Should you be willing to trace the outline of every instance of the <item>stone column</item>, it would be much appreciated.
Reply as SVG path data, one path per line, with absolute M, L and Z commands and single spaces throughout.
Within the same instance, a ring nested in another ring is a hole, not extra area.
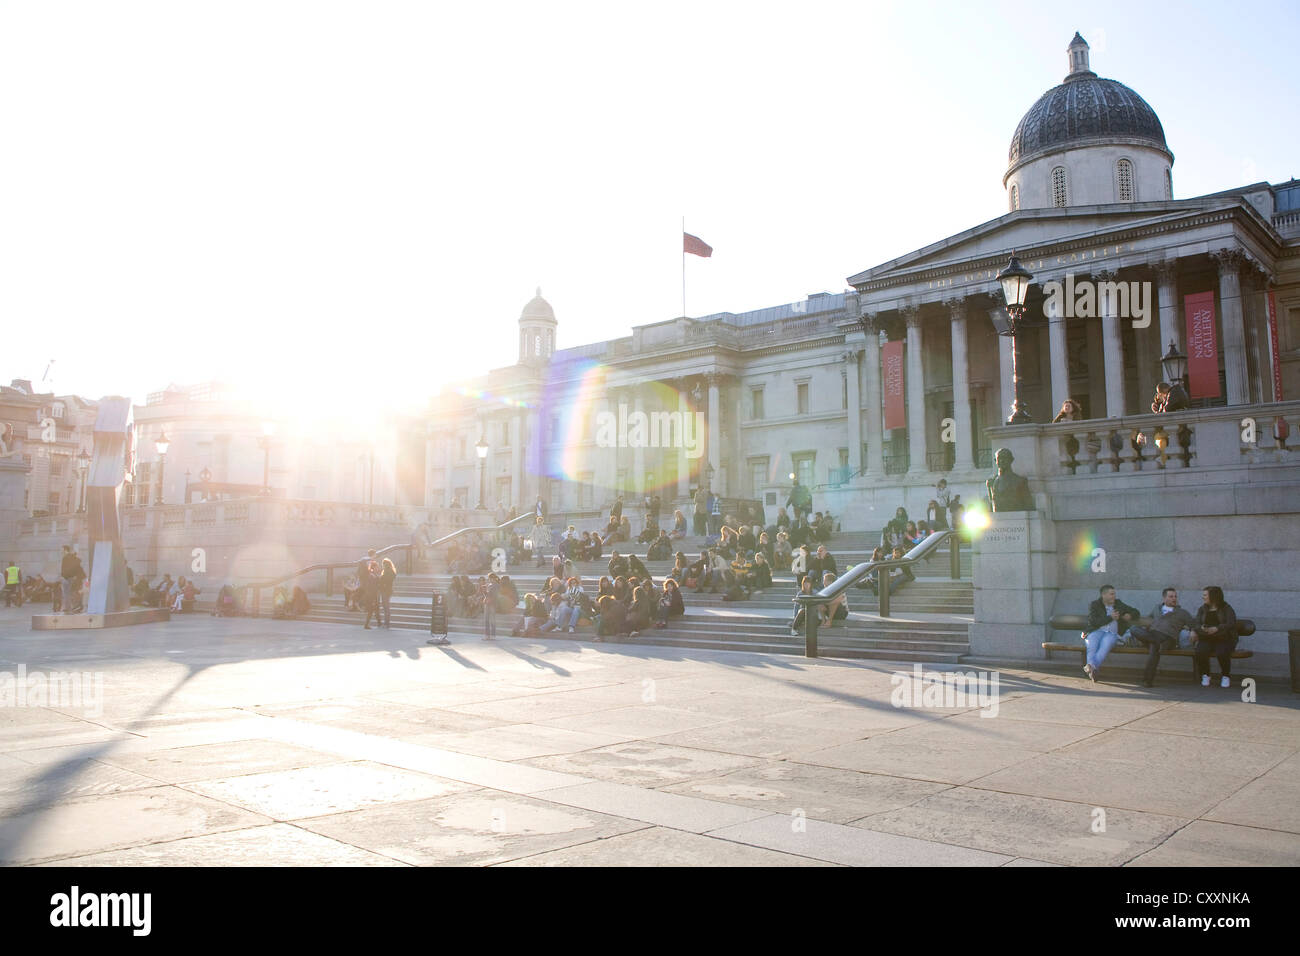
M 1125 413 L 1125 393 L 1122 340 L 1117 305 L 1111 296 L 1099 295 L 1097 305 L 1102 317 L 1103 355 L 1105 374 L 1106 418 L 1122 417 Z M 1091 275 L 1092 281 L 1097 284 L 1118 281 L 1118 272 L 1111 270 L 1101 270 Z
M 688 397 L 683 382 L 678 388 L 678 407 L 682 420 L 682 436 L 689 434 L 695 442 L 703 441 L 702 430 L 695 427 L 694 415 L 689 406 Z M 691 459 L 687 455 L 687 451 L 684 440 L 677 452 L 677 499 L 686 499 L 689 493 Z
M 644 442 L 638 442 L 633 449 L 633 468 L 634 472 L 632 484 L 633 491 L 638 501 L 645 492 L 645 453 Z M 634 391 L 633 412 L 644 414 L 644 401 L 639 387 Z M 647 428 L 645 437 L 647 442 L 649 437 Z M 629 426 L 629 436 L 633 432 Z M 642 416 L 638 414 L 638 419 Z
M 947 303 L 949 309 L 951 326 L 952 382 L 956 436 L 955 459 L 954 470 L 974 469 L 972 438 L 967 331 L 967 307 L 965 299 L 950 299 Z
M 909 474 L 922 474 L 928 471 L 926 432 L 927 416 L 925 397 L 922 345 L 921 313 L 918 307 L 910 307 L 903 310 L 907 331 L 907 413 L 909 444 Z
M 541 468 L 542 464 L 540 414 L 535 410 L 530 410 L 526 416 L 526 450 L 528 494 L 524 498 L 526 504 L 531 508 L 541 494 L 542 486 Z M 550 509 L 550 502 L 546 500 L 546 507 Z
M 860 324 L 865 336 L 865 344 L 863 362 L 866 374 L 866 425 L 865 432 L 867 448 L 867 473 L 879 478 L 884 474 L 883 447 L 882 396 L 880 370 L 879 318 L 877 313 L 863 312 Z
M 455 434 L 450 434 L 443 437 L 445 473 L 444 501 L 440 503 L 444 507 L 449 505 L 451 500 L 455 493 L 455 481 L 454 468 L 457 445 Z
M 1050 413 L 1053 418 L 1070 395 L 1068 356 L 1068 339 L 1065 315 L 1057 302 L 1050 297 L 1045 302 L 1044 307 L 1048 323 L 1051 403 Z
M 1152 269 L 1156 277 L 1159 316 L 1160 350 L 1161 357 L 1167 353 L 1171 342 L 1175 344 L 1180 352 L 1185 354 L 1177 293 L 1177 279 L 1178 271 L 1177 260 L 1165 259 L 1152 264 Z
M 721 453 L 722 437 L 720 425 L 720 388 L 721 376 L 716 373 L 709 373 L 707 377 L 708 391 L 708 459 L 714 474 L 712 489 L 716 494 L 723 495 L 723 477 L 721 473 Z
M 1267 285 L 1264 274 L 1251 262 L 1241 275 L 1242 310 L 1246 344 L 1249 393 L 1251 403 L 1269 402 L 1272 388 L 1268 355 L 1268 340 L 1266 308 L 1262 301 L 1262 294 Z
M 860 354 L 856 348 L 849 348 L 842 356 L 846 364 L 845 370 L 847 389 L 847 421 L 849 461 L 850 474 L 856 475 L 862 468 L 861 456 L 862 434 L 859 364 Z
M 521 413 L 517 412 L 510 416 L 510 497 L 514 499 L 510 502 L 521 515 L 537 500 L 529 501 L 524 500 L 524 430 Z
M 996 419 L 999 424 L 1004 424 L 1011 415 L 1015 392 L 1012 367 L 1012 341 L 1010 336 L 998 335 L 999 362 L 1000 405 Z M 1000 307 L 989 310 L 990 320 L 1001 319 L 1003 311 Z
M 1218 266 L 1219 280 L 1219 301 L 1223 342 L 1222 346 L 1228 405 L 1234 405 L 1250 403 L 1240 282 L 1240 271 L 1249 260 L 1240 250 L 1226 248 L 1210 254 Z

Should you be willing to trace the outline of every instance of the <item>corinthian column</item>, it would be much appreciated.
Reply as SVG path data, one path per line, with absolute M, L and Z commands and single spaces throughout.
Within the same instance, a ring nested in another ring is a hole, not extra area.
M 847 402 L 848 445 L 850 473 L 856 475 L 862 468 L 861 456 L 862 437 L 861 418 L 861 403 L 859 373 L 859 365 L 860 353 L 856 348 L 849 348 L 842 356 L 846 364 Z
M 1249 392 L 1241 294 L 1240 272 L 1249 260 L 1240 250 L 1226 248 L 1210 254 L 1218 266 L 1220 311 L 1223 340 L 1223 353 L 1228 405 L 1249 404 Z
M 1113 296 L 1103 296 L 1099 294 L 1097 304 L 1101 312 L 1105 377 L 1106 413 L 1108 418 L 1122 417 L 1125 413 L 1125 394 L 1123 352 L 1117 305 Z M 1111 270 L 1102 270 L 1092 274 L 1091 279 L 1097 284 L 1118 281 L 1118 272 Z
M 927 420 L 923 370 L 921 314 L 918 308 L 910 307 L 903 310 L 907 331 L 907 413 L 909 444 L 909 474 L 925 473 L 928 469 L 926 432 Z
M 865 345 L 863 361 L 866 374 L 866 411 L 865 432 L 867 448 L 867 473 L 879 477 L 884 475 L 883 454 L 882 402 L 880 371 L 879 319 L 877 313 L 863 312 L 860 324 L 865 335 Z
M 952 299 L 947 301 L 951 320 L 952 384 L 956 433 L 955 470 L 973 469 L 974 465 L 972 444 L 971 411 L 969 380 L 966 305 L 965 299 Z

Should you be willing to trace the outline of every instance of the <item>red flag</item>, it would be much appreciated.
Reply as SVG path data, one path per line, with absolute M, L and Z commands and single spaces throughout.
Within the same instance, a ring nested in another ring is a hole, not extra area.
M 710 257 L 712 252 L 712 248 L 697 237 L 690 234 L 683 233 L 684 241 L 684 252 L 696 255 L 702 257 Z
M 1215 315 L 1214 294 L 1212 291 L 1185 295 L 1185 308 L 1187 334 L 1189 387 L 1188 392 L 1190 398 L 1216 397 L 1220 395 L 1218 371 L 1218 351 L 1215 330 Z
M 904 388 L 903 341 L 893 341 L 885 344 L 881 350 L 882 369 L 881 376 L 884 387 L 885 416 L 884 429 L 904 428 L 906 424 Z

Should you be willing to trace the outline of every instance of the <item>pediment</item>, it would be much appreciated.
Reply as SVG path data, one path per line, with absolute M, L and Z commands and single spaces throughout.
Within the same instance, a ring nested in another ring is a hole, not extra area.
M 1242 205 L 1235 197 L 1210 200 L 1187 200 L 1083 207 L 1018 210 L 849 277 L 848 283 L 857 288 L 894 279 L 909 279 L 929 270 L 972 264 L 993 257 L 1007 257 L 1012 249 L 1023 255 L 1057 245 L 1086 240 L 1093 245 L 1106 243 L 1108 234 L 1120 235 L 1130 230 L 1190 219 L 1212 208 Z

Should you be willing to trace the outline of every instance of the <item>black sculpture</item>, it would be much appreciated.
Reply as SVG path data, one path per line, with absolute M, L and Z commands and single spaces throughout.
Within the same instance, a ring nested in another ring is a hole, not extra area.
M 1015 457 L 1008 448 L 999 448 L 995 457 L 998 473 L 986 481 L 993 512 L 1022 512 L 1035 510 L 1034 501 L 1026 478 L 1015 473 L 1011 467 Z

